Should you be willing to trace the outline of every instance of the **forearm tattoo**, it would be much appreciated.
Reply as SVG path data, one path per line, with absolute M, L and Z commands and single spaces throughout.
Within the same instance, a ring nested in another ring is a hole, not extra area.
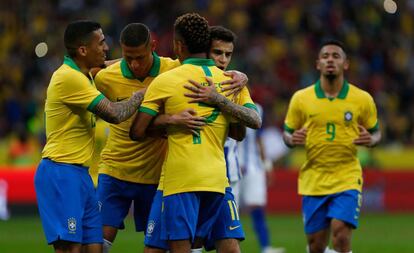
M 254 110 L 234 103 L 225 97 L 219 94 L 215 94 L 213 100 L 214 100 L 216 105 L 221 109 L 221 111 L 226 113 L 230 115 L 234 118 L 238 120 L 239 122 L 247 127 L 255 129 L 257 129 L 261 127 L 261 119 L 258 113 Z
M 105 98 L 101 100 L 95 108 L 95 114 L 104 120 L 108 122 L 117 124 L 126 120 L 132 116 L 137 110 L 143 99 L 144 95 L 141 93 L 135 93 L 129 100 L 120 102 L 112 102 Z

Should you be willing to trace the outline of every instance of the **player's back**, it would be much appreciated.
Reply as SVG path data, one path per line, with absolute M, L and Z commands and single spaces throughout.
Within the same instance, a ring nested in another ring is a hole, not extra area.
M 192 135 L 188 130 L 180 127 L 167 127 L 168 139 L 168 151 L 164 166 L 164 196 L 180 192 L 201 191 L 210 191 L 223 193 L 227 184 L 223 146 L 227 134 L 230 118 L 222 114 L 219 109 L 203 103 L 189 103 L 190 99 L 183 95 L 189 91 L 183 87 L 190 79 L 202 83 L 202 85 L 207 85 L 206 76 L 211 77 L 215 85 L 218 92 L 222 93 L 218 83 L 230 79 L 224 75 L 223 71 L 214 66 L 214 61 L 207 59 L 202 59 L 195 58 L 184 61 L 182 66 L 160 75 L 153 83 L 148 90 L 143 104 L 140 110 L 143 111 L 147 110 L 151 111 L 156 101 L 163 100 L 165 113 L 170 114 L 177 114 L 185 109 L 192 108 L 196 111 L 198 116 L 205 117 L 208 124 L 201 130 L 199 136 Z M 160 108 L 155 108 L 157 113 Z

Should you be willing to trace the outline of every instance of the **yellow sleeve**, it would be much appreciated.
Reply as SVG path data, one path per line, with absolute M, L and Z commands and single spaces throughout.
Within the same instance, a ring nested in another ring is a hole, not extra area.
M 83 108 L 92 111 L 95 107 L 104 97 L 95 87 L 93 81 L 83 78 L 76 78 L 66 77 L 59 89 L 60 97 L 65 104 L 69 105 Z
M 255 110 L 258 111 L 256 106 L 253 101 L 250 95 L 250 93 L 247 87 L 245 86 L 241 91 L 239 95 L 238 94 L 238 99 L 236 100 L 238 104 Z
M 171 91 L 168 87 L 169 82 L 165 82 L 166 78 L 163 78 L 163 76 L 158 76 L 160 77 L 155 78 L 149 86 L 145 94 L 144 99 L 139 109 L 140 112 L 143 112 L 149 114 L 153 116 L 157 115 L 159 113 L 162 102 L 166 99 L 171 96 Z
M 377 111 L 375 103 L 372 97 L 372 96 L 367 93 L 367 97 L 368 98 L 364 99 L 364 108 L 363 108 L 360 121 L 363 126 L 371 133 L 377 131 L 379 128 L 378 120 L 377 115 Z
M 301 110 L 300 98 L 299 97 L 297 91 L 293 96 L 290 102 L 284 124 L 284 129 L 288 132 L 293 133 L 295 129 L 296 130 L 301 128 L 305 122 L 305 119 L 304 114 Z

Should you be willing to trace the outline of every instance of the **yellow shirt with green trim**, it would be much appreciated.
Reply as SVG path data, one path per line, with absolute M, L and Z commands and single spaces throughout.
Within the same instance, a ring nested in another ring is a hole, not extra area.
M 63 65 L 53 73 L 47 91 L 47 95 L 45 105 L 45 120 L 47 141 L 42 153 L 42 158 L 49 158 L 57 162 L 86 165 L 94 152 L 95 116 L 92 112 L 95 107 L 104 97 L 96 88 L 91 75 L 89 78 L 82 73 L 72 58 L 65 56 Z
M 99 173 L 106 174 L 121 180 L 137 183 L 150 184 L 158 184 L 161 169 L 167 146 L 167 140 L 160 138 L 147 138 L 143 141 L 137 142 L 131 140 L 129 136 L 130 127 L 135 116 L 119 124 L 109 124 L 109 133 L 106 144 L 101 153 L 101 158 L 99 166 Z M 136 78 L 128 67 L 127 63 L 124 59 L 98 72 L 95 78 L 95 82 L 98 89 L 109 99 L 115 102 L 129 99 L 134 92 L 149 86 L 155 77 L 162 73 L 172 69 L 180 65 L 179 61 L 163 57 L 159 57 L 154 51 L 153 56 L 154 61 L 147 77 L 141 80 Z
M 168 141 L 168 151 L 163 167 L 163 178 L 161 182 L 164 196 L 178 193 L 200 191 L 224 193 L 225 188 L 228 184 L 227 180 L 223 146 L 227 135 L 230 117 L 221 113 L 219 109 L 202 103 L 189 103 L 190 99 L 183 95 L 189 92 L 184 86 L 190 78 L 204 85 L 208 85 L 205 79 L 206 75 L 211 77 L 219 93 L 222 93 L 218 83 L 230 79 L 224 75 L 222 70 L 214 66 L 214 62 L 210 59 L 191 58 L 184 61 L 183 65 L 161 75 L 156 78 L 146 92 L 144 100 L 139 110 L 154 116 L 158 113 L 162 105 L 166 114 L 175 114 L 187 108 L 192 108 L 196 111 L 198 116 L 205 117 L 208 124 L 203 127 L 199 137 L 191 134 L 185 129 L 173 126 L 167 127 Z M 255 108 L 246 87 L 242 99 L 238 99 L 240 104 L 250 107 Z
M 358 125 L 363 125 L 370 133 L 378 130 L 377 110 L 373 99 L 368 93 L 345 81 L 340 92 L 335 99 L 326 98 L 319 81 L 313 85 L 298 91 L 292 96 L 285 122 L 285 130 L 291 133 L 296 129 L 307 128 L 307 135 L 305 145 L 307 160 L 300 170 L 298 184 L 299 195 L 326 195 L 353 189 L 361 191 L 363 182 L 361 165 L 357 157 L 357 147 L 353 142 L 359 135 Z

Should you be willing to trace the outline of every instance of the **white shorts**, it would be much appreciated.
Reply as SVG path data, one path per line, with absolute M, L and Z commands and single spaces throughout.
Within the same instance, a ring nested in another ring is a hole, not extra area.
M 257 170 L 246 175 L 239 181 L 236 183 L 232 183 L 232 187 L 233 193 L 235 197 L 236 202 L 240 205 L 249 206 L 265 206 L 267 202 L 267 195 L 266 176 L 266 172 L 263 170 Z

